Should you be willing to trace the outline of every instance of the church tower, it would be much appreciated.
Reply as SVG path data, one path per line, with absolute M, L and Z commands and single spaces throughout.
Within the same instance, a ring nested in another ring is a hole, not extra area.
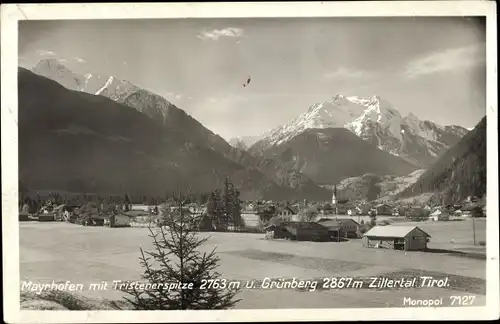
M 335 184 L 332 196 L 332 201 L 331 201 L 333 208 L 337 203 L 337 188 Z
M 332 201 L 331 201 L 334 214 L 338 215 L 337 202 L 337 188 L 335 184 L 332 196 Z

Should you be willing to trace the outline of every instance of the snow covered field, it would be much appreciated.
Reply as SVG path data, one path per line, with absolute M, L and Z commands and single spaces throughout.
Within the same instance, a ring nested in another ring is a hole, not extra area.
M 410 252 L 368 249 L 363 247 L 360 240 L 338 243 L 295 242 L 279 240 L 264 240 L 264 234 L 212 233 L 201 233 L 212 237 L 203 249 L 210 250 L 216 246 L 221 261 L 219 270 L 227 280 L 249 281 L 280 277 L 308 280 L 342 276 L 358 278 L 376 276 L 398 277 L 428 275 L 451 278 L 451 285 L 447 288 L 422 288 L 406 290 L 351 289 L 303 291 L 291 289 L 244 289 L 239 296 L 243 299 L 236 308 L 330 308 L 403 306 L 404 297 L 443 299 L 446 306 L 450 295 L 459 293 L 477 296 L 473 305 L 482 305 L 485 300 L 485 260 L 454 256 L 446 253 Z M 140 280 L 141 270 L 138 260 L 140 246 L 148 250 L 152 245 L 146 228 L 118 228 L 84 227 L 72 224 L 27 222 L 20 224 L 20 268 L 21 280 L 45 283 L 68 280 L 76 284 L 88 284 L 117 280 Z M 452 238 L 458 249 L 468 245 L 472 250 L 481 248 L 471 244 L 472 236 L 470 221 L 456 222 L 439 222 L 417 223 L 420 227 L 429 232 L 433 238 L 429 248 L 440 249 L 453 249 Z M 83 291 L 82 294 L 120 300 L 121 292 L 109 289 L 97 292 Z M 476 238 L 483 240 L 486 226 L 485 221 L 476 221 Z

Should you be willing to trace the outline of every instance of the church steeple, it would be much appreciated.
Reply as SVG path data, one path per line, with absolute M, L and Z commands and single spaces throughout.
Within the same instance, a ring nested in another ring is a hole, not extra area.
M 334 187 L 334 188 L 332 196 L 332 205 L 336 205 L 337 201 L 337 188 L 335 184 Z

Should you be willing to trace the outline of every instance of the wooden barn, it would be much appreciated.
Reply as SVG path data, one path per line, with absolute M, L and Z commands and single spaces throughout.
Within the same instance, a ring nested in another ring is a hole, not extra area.
M 431 236 L 417 226 L 390 226 L 376 226 L 374 227 L 363 235 L 363 246 L 374 248 L 381 248 L 410 251 L 415 250 L 424 250 L 427 248 L 427 244 Z
M 338 238 L 342 237 L 349 238 L 358 238 L 359 226 L 360 226 L 357 222 L 349 218 L 344 219 L 319 219 L 318 223 L 328 228 L 330 232 L 330 236 L 334 238 Z
M 129 227 L 130 225 L 131 220 L 131 216 L 122 213 L 118 213 L 118 214 L 111 215 L 109 218 L 109 226 L 112 227 Z
M 376 215 L 380 215 L 391 216 L 392 214 L 393 209 L 390 205 L 383 203 L 382 203 L 375 206 L 374 207 L 375 212 L 376 210 Z
M 55 221 L 55 215 L 52 213 L 48 213 L 46 214 L 40 214 L 38 217 L 38 221 L 42 222 L 46 222 Z
M 281 224 L 289 234 L 290 232 L 290 239 L 294 240 L 303 241 L 328 241 L 330 236 L 328 228 L 318 223 L 314 222 L 287 222 Z
M 323 218 L 323 219 L 318 220 L 318 224 L 327 228 L 328 229 L 329 239 L 330 240 L 334 241 L 338 241 L 340 239 L 341 235 L 341 226 L 340 222 L 337 221 L 339 220 L 331 219 L 327 219 Z
M 431 213 L 422 207 L 418 207 L 414 206 L 416 207 L 412 207 L 407 211 L 406 216 L 407 219 L 418 221 L 423 220 L 427 220 L 430 214 Z
M 285 227 L 284 226 L 285 222 L 280 217 L 276 216 L 269 221 L 269 223 L 262 229 L 267 232 L 272 231 L 273 233 L 273 238 L 291 238 L 291 233 L 287 231 Z
M 92 215 L 90 218 L 90 222 L 87 223 L 87 226 L 104 226 L 107 221 L 109 218 L 109 217 L 102 215 Z

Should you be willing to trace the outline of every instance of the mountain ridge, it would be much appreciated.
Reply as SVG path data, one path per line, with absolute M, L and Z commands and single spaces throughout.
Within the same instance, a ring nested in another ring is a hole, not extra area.
M 400 199 L 427 193 L 433 193 L 431 199 L 448 204 L 451 203 L 457 203 L 469 196 L 476 196 L 480 197 L 486 194 L 486 142 L 487 138 L 486 133 L 486 116 L 479 123 L 455 145 L 444 154 L 424 173 L 419 178 L 414 184 L 403 191 L 399 195 Z
M 266 157 L 296 170 L 303 174 L 318 184 L 323 185 L 339 183 L 343 179 L 368 173 L 389 174 L 404 176 L 418 168 L 405 160 L 374 147 L 345 128 L 320 128 L 318 129 L 309 129 L 295 136 L 290 140 L 270 148 L 266 153 Z
M 133 108 L 151 118 L 151 120 L 160 125 L 176 131 L 180 137 L 188 139 L 192 143 L 201 147 L 207 146 L 235 163 L 243 165 L 246 169 L 252 169 L 263 174 L 271 180 L 296 191 L 301 187 L 306 189 L 290 195 L 300 194 L 308 198 L 324 198 L 330 195 L 328 191 L 316 185 L 308 178 L 298 174 L 293 170 L 284 173 L 278 168 L 268 164 L 263 169 L 263 164 L 244 150 L 234 148 L 226 142 L 223 138 L 206 128 L 198 121 L 181 109 L 177 107 L 164 98 L 147 90 L 138 87 L 129 82 L 112 77 L 102 78 L 104 85 L 94 84 L 90 94 L 96 89 L 100 96 L 105 97 L 123 105 Z M 89 90 L 81 86 L 82 82 L 76 80 L 82 79 L 55 60 L 41 61 L 34 70 L 45 75 L 41 75 L 62 85 L 67 84 L 66 88 L 86 94 Z M 86 74 L 85 78 L 90 79 L 90 74 Z M 297 179 L 301 179 L 302 183 L 297 183 Z M 39 67 L 50 67 L 44 70 Z M 65 73 L 56 72 L 61 70 Z M 59 80 L 61 74 L 63 79 Z
M 378 96 L 374 96 L 367 98 L 352 96 L 336 95 L 330 100 L 311 105 L 305 113 L 298 116 L 288 122 L 269 131 L 269 136 L 258 141 L 250 147 L 249 151 L 255 154 L 265 155 L 265 151 L 271 147 L 286 142 L 307 129 L 324 128 L 346 128 L 364 140 L 381 149 L 394 155 L 399 156 L 420 167 L 424 167 L 432 163 L 440 154 L 453 145 L 468 132 L 465 128 L 456 125 L 446 126 L 441 126 L 429 121 L 423 121 L 411 113 L 404 117 L 387 101 Z

